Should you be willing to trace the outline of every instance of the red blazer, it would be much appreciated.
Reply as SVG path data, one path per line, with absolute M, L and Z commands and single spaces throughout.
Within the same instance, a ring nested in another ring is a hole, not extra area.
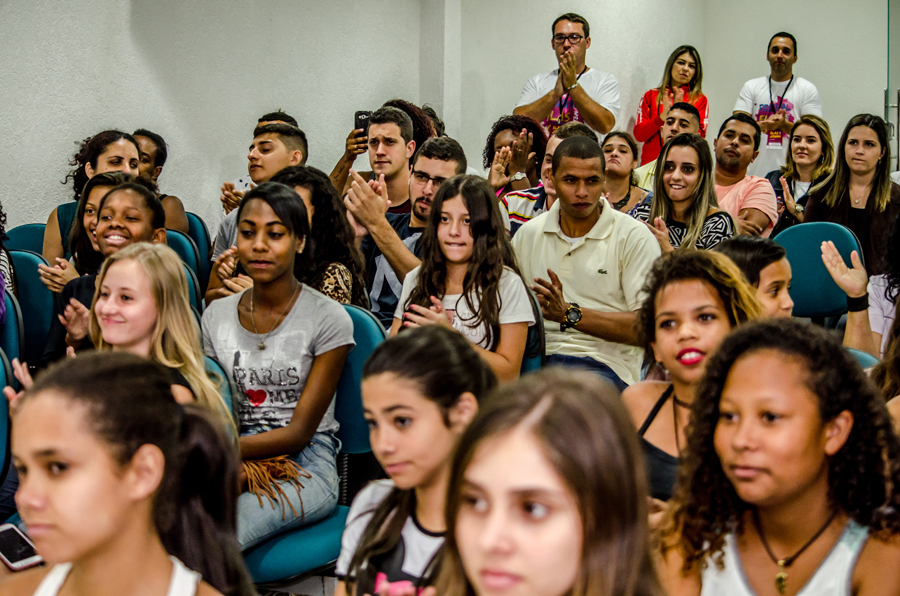
M 647 91 L 644 95 L 637 113 L 637 118 L 633 133 L 636 140 L 643 143 L 640 163 L 643 165 L 657 158 L 662 146 L 660 134 L 660 129 L 664 122 L 664 114 L 660 114 L 663 105 L 656 102 L 659 94 L 658 87 Z M 706 96 L 701 93 L 691 104 L 698 109 L 701 117 L 700 128 L 700 136 L 706 137 L 709 110 Z M 685 99 L 689 93 L 688 87 L 684 86 Z

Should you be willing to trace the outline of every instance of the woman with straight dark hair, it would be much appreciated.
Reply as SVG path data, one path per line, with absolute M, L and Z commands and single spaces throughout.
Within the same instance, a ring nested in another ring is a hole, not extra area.
M 886 236 L 889 225 L 900 210 L 900 187 L 890 180 L 890 147 L 888 143 L 887 128 L 883 118 L 869 114 L 861 114 L 851 118 L 843 132 L 839 144 L 834 170 L 830 176 L 811 191 L 803 222 L 827 221 L 840 224 L 850 229 L 858 238 L 863 250 L 864 264 L 870 276 L 883 273 L 883 259 L 886 255 Z
M 130 353 L 94 353 L 60 362 L 40 377 L 12 407 L 12 453 L 20 481 L 15 502 L 37 549 L 49 565 L 15 574 L 0 585 L 0 594 L 54 596 L 58 594 L 134 594 L 146 591 L 173 596 L 251 596 L 256 593 L 242 560 L 235 535 L 235 509 L 238 481 L 236 452 L 221 422 L 202 408 L 178 405 L 172 397 L 169 374 L 159 365 Z
M 354 500 L 343 536 L 336 572 L 340 580 L 337 595 L 382 593 L 386 583 L 392 584 L 391 594 L 401 585 L 418 589 L 433 584 L 437 555 L 444 541 L 446 497 L 450 464 L 460 436 L 477 411 L 479 402 L 496 384 L 496 377 L 463 336 L 445 327 L 428 326 L 398 335 L 381 344 L 368 359 L 363 372 L 362 397 L 373 453 L 391 478 L 370 483 Z
M 627 213 L 653 193 L 639 187 L 637 183 L 637 176 L 634 171 L 638 164 L 638 147 L 636 141 L 629 133 L 621 131 L 614 131 L 606 136 L 601 145 L 604 153 L 605 175 L 603 190 L 607 200 L 614 209 Z
M 647 484 L 637 437 L 617 391 L 592 372 L 548 368 L 503 387 L 490 396 L 461 439 L 451 467 L 447 507 L 447 537 L 435 593 L 444 596 L 487 596 L 501 592 L 527 596 L 658 596 L 662 594 L 650 550 L 647 516 Z
M 685 102 L 695 106 L 700 114 L 700 135 L 705 138 L 709 112 L 707 97 L 702 92 L 703 69 L 699 53 L 692 45 L 682 45 L 674 50 L 667 60 L 660 86 L 649 90 L 644 94 L 637 113 L 637 120 L 634 127 L 634 135 L 637 141 L 643 143 L 640 165 L 646 164 L 656 159 L 663 144 L 660 131 L 669 110 L 675 103 Z

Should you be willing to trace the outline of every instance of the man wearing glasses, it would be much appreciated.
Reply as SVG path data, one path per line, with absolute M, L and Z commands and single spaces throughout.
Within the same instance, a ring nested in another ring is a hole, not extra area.
M 390 327 L 406 274 L 420 264 L 421 236 L 430 216 L 432 200 L 443 182 L 453 176 L 465 173 L 468 164 L 463 150 L 458 142 L 448 137 L 429 138 L 416 153 L 410 166 L 409 189 L 411 212 L 402 214 L 387 214 L 387 191 L 377 183 L 369 184 L 351 169 L 351 184 L 344 202 L 356 228 L 361 250 L 366 260 L 366 270 L 371 310 L 386 327 Z
M 536 75 L 527 81 L 514 113 L 531 117 L 541 123 L 549 136 L 565 123 L 575 121 L 587 124 L 602 137 L 614 128 L 620 108 L 620 96 L 617 78 L 611 74 L 587 67 L 585 63 L 586 50 L 591 46 L 590 27 L 585 18 L 574 13 L 566 13 L 556 19 L 552 27 L 552 45 L 558 61 L 558 68 L 550 72 Z

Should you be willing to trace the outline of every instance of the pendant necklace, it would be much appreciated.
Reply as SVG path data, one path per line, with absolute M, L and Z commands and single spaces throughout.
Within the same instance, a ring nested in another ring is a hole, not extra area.
M 299 283 L 291 300 L 289 300 L 287 305 L 278 318 L 270 331 L 257 343 L 258 350 L 262 351 L 266 349 L 266 341 L 268 338 L 277 327 L 289 309 L 296 299 L 297 295 L 300 290 L 301 286 Z M 251 290 L 250 301 L 250 308 L 251 320 L 256 336 L 260 335 L 257 329 L 254 316 L 254 311 L 253 300 L 254 290 Z
M 753 515 L 754 526 L 769 557 L 778 567 L 778 572 L 775 577 L 775 586 L 779 594 L 784 594 L 786 590 L 788 577 L 787 570 L 800 555 L 818 539 L 831 524 L 837 515 L 837 509 L 821 528 L 795 553 L 791 556 L 781 559 L 777 559 L 771 550 L 762 529 L 757 510 L 753 510 Z

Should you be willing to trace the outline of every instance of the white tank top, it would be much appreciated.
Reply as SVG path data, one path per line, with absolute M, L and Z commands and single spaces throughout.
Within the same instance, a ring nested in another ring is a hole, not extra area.
M 173 569 L 167 596 L 194 596 L 200 580 L 200 574 L 188 569 L 176 557 L 170 557 L 173 564 Z M 71 563 L 65 563 L 54 566 L 42 581 L 33 596 L 56 596 L 64 583 L 71 568 Z
M 825 559 L 821 563 L 813 575 L 797 594 L 797 596 L 849 596 L 851 592 L 851 581 L 857 559 L 868 537 L 868 529 L 851 520 L 847 524 L 839 539 Z M 756 596 L 745 575 L 735 544 L 733 534 L 728 534 L 724 548 L 724 569 L 720 570 L 711 560 L 702 575 L 702 587 L 701 596 L 717 596 L 725 594 L 729 596 Z

